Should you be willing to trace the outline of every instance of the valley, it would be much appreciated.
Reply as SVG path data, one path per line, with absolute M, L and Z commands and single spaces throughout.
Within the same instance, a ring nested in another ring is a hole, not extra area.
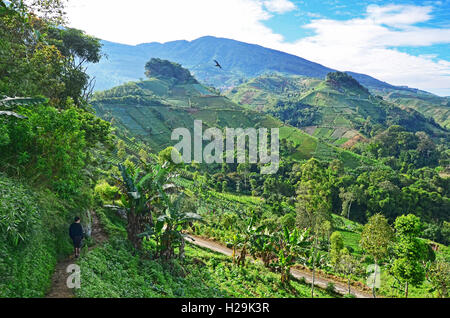
M 0 298 L 129 298 L 176 299 L 190 305 L 181 310 L 212 313 L 215 307 L 198 307 L 189 299 L 217 298 L 285 299 L 328 298 L 344 302 L 347 298 L 433 298 L 450 297 L 450 99 L 413 88 L 392 85 L 365 74 L 339 71 L 294 55 L 250 43 L 214 36 L 203 36 L 186 40 L 128 45 L 99 39 L 67 24 L 62 1 L 0 1 Z M 79 286 L 70 281 L 73 269 L 78 269 Z M 178 137 L 186 137 L 188 146 L 180 148 Z M 275 162 L 276 170 L 262 170 Z

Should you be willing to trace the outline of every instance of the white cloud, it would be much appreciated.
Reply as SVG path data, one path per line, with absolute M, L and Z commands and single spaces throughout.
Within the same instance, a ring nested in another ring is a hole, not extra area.
M 155 41 L 164 42 L 183 39 L 192 40 L 202 36 L 211 35 L 236 39 L 247 42 L 274 46 L 283 41 L 283 37 L 261 23 L 270 18 L 272 14 L 265 9 L 261 0 L 171 0 L 157 1 L 135 0 L 70 0 L 67 10 L 71 26 L 82 29 L 88 33 L 103 39 L 128 44 L 136 44 Z M 278 6 L 278 11 L 282 8 Z
M 431 7 L 389 5 L 384 7 L 374 6 L 368 6 L 366 17 L 347 20 L 338 20 L 322 19 L 314 20 L 304 27 L 315 30 L 315 35 L 300 40 L 292 44 L 284 44 L 283 48 L 290 53 L 298 55 L 336 69 L 358 72 L 367 74 L 395 85 L 405 85 L 433 92 L 442 95 L 450 95 L 450 61 L 437 60 L 436 55 L 426 55 L 414 56 L 397 50 L 396 47 L 408 47 L 429 46 L 435 44 L 450 43 L 450 29 L 443 29 L 419 27 L 414 26 L 415 23 L 428 21 L 431 17 Z
M 264 0 L 264 5 L 268 10 L 272 12 L 282 14 L 293 10 L 297 7 L 290 1 L 286 0 L 266 0 L 265 2 Z
M 345 20 L 315 19 L 305 27 L 314 31 L 315 35 L 290 43 L 285 42 L 283 36 L 274 32 L 262 23 L 276 14 L 281 14 L 295 9 L 295 4 L 286 0 L 166 0 L 162 1 L 132 0 L 69 0 L 68 15 L 72 26 L 83 30 L 102 39 L 129 44 L 137 44 L 147 42 L 164 42 L 183 39 L 191 40 L 208 35 L 228 38 L 261 45 L 294 54 L 336 69 L 364 73 L 396 85 L 406 85 L 445 95 L 450 95 L 450 61 L 439 60 L 434 56 L 415 56 L 398 51 L 394 47 L 407 46 L 426 46 L 442 43 L 450 43 L 450 28 L 445 29 L 417 27 L 416 23 L 429 21 L 432 17 L 432 7 L 407 5 L 368 6 L 365 17 Z
M 427 21 L 431 18 L 432 7 L 428 6 L 398 5 L 391 4 L 386 6 L 370 5 L 367 8 L 368 18 L 372 20 L 375 24 L 384 24 L 392 26 L 403 26 L 417 23 Z

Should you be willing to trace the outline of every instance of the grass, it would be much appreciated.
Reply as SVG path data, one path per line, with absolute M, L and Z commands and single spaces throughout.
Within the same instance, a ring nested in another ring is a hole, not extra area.
M 76 291 L 76 297 L 103 298 L 168 298 L 190 297 L 195 298 L 216 298 L 229 297 L 233 298 L 250 297 L 274 297 L 278 298 L 299 297 L 309 297 L 310 293 L 309 286 L 295 281 L 291 283 L 291 288 L 287 288 L 281 285 L 279 275 L 271 272 L 259 265 L 249 264 L 244 268 L 240 268 L 234 265 L 229 257 L 208 251 L 197 247 L 187 246 L 186 251 L 186 257 L 184 262 L 174 261 L 170 263 L 163 263 L 158 260 L 153 260 L 138 254 L 133 255 L 129 246 L 123 241 L 113 241 L 90 252 L 79 261 L 82 275 L 82 287 Z M 333 297 L 324 291 L 317 290 L 317 297 Z
M 310 297 L 310 285 L 293 280 L 290 287 L 283 286 L 280 282 L 280 275 L 270 271 L 258 263 L 248 263 L 245 268 L 234 266 L 230 257 L 188 244 L 184 261 L 175 260 L 167 264 L 151 257 L 154 242 L 144 243 L 145 251 L 138 253 L 134 252 L 125 238 L 126 234 L 124 230 L 125 222 L 113 212 L 106 210 L 101 210 L 97 212 L 102 224 L 110 236 L 110 241 L 102 246 L 91 251 L 82 257 L 78 263 L 81 268 L 81 288 L 76 291 L 76 297 L 111 298 L 155 298 L 181 298 L 185 297 L 200 298 L 240 298 L 245 297 L 266 298 L 305 298 Z M 316 297 L 324 298 L 336 297 L 323 290 L 316 289 Z
M 0 224 L 3 218 L 11 229 L 17 226 L 18 232 L 25 238 L 16 244 L 8 239 L 8 231 L 0 225 L 0 297 L 44 297 L 50 286 L 52 274 L 57 261 L 70 253 L 72 249 L 67 233 L 68 226 L 74 214 L 68 207 L 69 205 L 50 192 L 32 188 L 19 180 L 9 178 L 0 174 Z

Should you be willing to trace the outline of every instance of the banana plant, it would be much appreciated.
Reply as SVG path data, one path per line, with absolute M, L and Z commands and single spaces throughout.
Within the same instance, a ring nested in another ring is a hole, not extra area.
M 120 163 L 118 167 L 121 174 L 121 178 L 116 178 L 118 187 L 122 195 L 121 200 L 127 212 L 127 230 L 128 238 L 135 248 L 140 248 L 141 244 L 141 240 L 138 236 L 143 230 L 142 220 L 144 215 L 146 214 L 151 217 L 148 205 L 150 201 L 147 194 L 148 190 L 148 183 L 153 175 L 149 174 L 143 175 L 139 168 L 134 169 L 131 167 L 126 167 Z
M 305 230 L 301 233 L 297 228 L 291 231 L 285 226 L 282 231 L 277 233 L 273 241 L 275 253 L 277 256 L 277 261 L 271 265 L 281 274 L 281 283 L 289 285 L 290 281 L 290 269 L 296 262 L 297 258 L 305 252 L 306 248 L 309 244 L 309 230 Z
M 251 243 L 251 255 L 255 258 L 259 258 L 262 260 L 265 267 L 270 268 L 270 262 L 276 257 L 274 254 L 274 246 L 273 242 L 274 236 L 267 228 L 266 226 L 261 226 L 256 229 L 255 233 L 252 238 Z
M 255 222 L 255 215 L 246 219 L 244 225 L 243 229 L 238 235 L 238 239 L 234 247 L 234 254 L 237 250 L 241 251 L 237 257 L 237 266 L 245 266 L 246 257 L 248 253 L 252 251 L 252 242 L 254 239 L 254 237 L 262 230 L 254 226 Z
M 175 248 L 179 248 L 179 257 L 181 260 L 184 256 L 184 249 L 185 235 L 182 231 L 189 222 L 202 221 L 202 217 L 197 213 L 185 211 L 182 205 L 186 197 L 185 193 L 177 196 L 170 196 L 163 192 L 161 194 L 167 207 L 164 213 L 158 217 L 157 221 L 154 227 L 147 226 L 147 231 L 141 235 L 155 239 L 157 243 L 157 256 L 165 260 L 171 259 L 175 257 Z M 160 192 L 164 189 L 160 188 Z
M 239 247 L 241 244 L 242 240 L 243 240 L 241 235 L 239 234 L 241 233 L 233 233 L 231 240 L 228 240 L 227 243 L 228 246 L 231 246 L 232 250 L 232 256 L 233 264 L 235 264 L 237 259 L 236 260 L 236 255 Z

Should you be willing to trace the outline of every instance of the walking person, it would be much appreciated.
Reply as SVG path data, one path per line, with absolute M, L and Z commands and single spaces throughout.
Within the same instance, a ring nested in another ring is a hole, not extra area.
M 83 236 L 83 228 L 80 222 L 81 222 L 80 217 L 76 216 L 74 220 L 74 223 L 71 224 L 69 230 L 69 235 L 71 238 L 73 242 L 75 253 L 75 258 L 77 258 L 80 256 L 80 252 Z

